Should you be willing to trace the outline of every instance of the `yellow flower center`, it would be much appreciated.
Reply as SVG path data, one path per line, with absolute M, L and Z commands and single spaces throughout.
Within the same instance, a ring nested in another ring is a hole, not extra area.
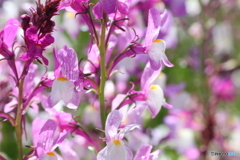
M 74 12 L 69 11 L 68 13 L 67 11 L 67 16 L 70 18 L 74 18 L 75 16 Z
M 157 39 L 153 41 L 153 43 L 160 42 L 163 40 L 161 39 Z
M 52 156 L 56 156 L 54 152 L 50 152 L 46 153 L 47 155 Z
M 159 87 L 159 85 L 151 85 L 150 88 L 152 90 L 158 89 Z
M 113 143 L 116 145 L 121 145 L 121 141 L 119 140 L 113 140 Z
M 57 80 L 62 81 L 67 81 L 68 79 L 64 77 L 58 77 Z

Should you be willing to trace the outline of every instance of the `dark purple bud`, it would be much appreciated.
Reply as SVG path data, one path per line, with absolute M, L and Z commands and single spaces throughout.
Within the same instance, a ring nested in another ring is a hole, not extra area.
M 42 28 L 41 26 L 40 33 L 46 34 L 44 33 L 51 33 L 52 32 L 55 25 L 55 22 L 51 20 L 50 20 L 46 22 L 45 25 L 44 24 Z
M 22 22 L 21 21 L 21 26 L 23 29 L 24 30 L 25 30 L 31 26 L 29 24 L 30 20 L 30 16 L 25 14 L 21 16 Z

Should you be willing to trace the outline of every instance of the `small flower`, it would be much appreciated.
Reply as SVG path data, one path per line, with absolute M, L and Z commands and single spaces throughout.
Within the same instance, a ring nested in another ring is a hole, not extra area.
M 55 68 L 55 75 L 56 79 L 53 81 L 52 90 L 48 99 L 48 103 L 49 107 L 51 107 L 55 106 L 58 102 L 62 100 L 67 106 L 68 107 L 72 109 L 76 109 L 80 101 L 79 93 L 76 91 L 76 87 L 74 83 L 78 80 L 79 76 L 78 63 L 76 52 L 72 49 L 65 46 L 64 48 L 60 50 L 55 52 L 55 63 L 56 61 Z
M 37 118 L 37 119 L 34 120 L 33 125 L 33 138 L 35 149 L 35 154 L 38 158 L 40 160 L 46 160 L 48 159 L 53 160 L 57 160 L 57 158 L 56 153 L 53 152 L 60 143 L 62 143 L 66 136 L 67 136 L 68 132 L 64 130 L 63 132 L 59 132 L 59 131 L 57 128 L 57 123 L 53 120 L 50 119 L 46 121 Z M 38 129 L 41 127 L 38 127 L 42 125 L 41 129 Z
M 107 146 L 100 151 L 97 156 L 97 160 L 131 160 L 133 159 L 133 155 L 131 151 L 128 147 L 127 148 L 122 140 L 125 134 L 126 133 L 136 128 L 140 129 L 140 126 L 136 124 L 134 124 L 128 125 L 124 128 L 118 133 L 118 129 L 123 118 L 123 115 L 117 110 L 115 110 L 110 113 L 109 114 L 107 118 L 105 130 Z
M 42 58 L 43 61 L 45 65 L 48 65 L 48 60 L 42 55 L 45 48 L 54 42 L 54 38 L 49 34 L 47 34 L 41 38 L 39 38 L 38 33 L 38 31 L 36 27 L 31 27 L 27 29 L 25 35 L 25 39 L 28 51 L 22 55 L 21 58 L 26 61 L 29 60 L 37 58 Z
M 151 145 L 144 145 L 140 147 L 137 152 L 133 160 L 155 160 L 160 157 L 158 156 L 161 154 L 161 150 L 157 150 L 151 153 L 150 154 L 152 147 Z
M 156 39 L 159 33 L 161 28 L 165 22 L 167 18 L 167 11 L 163 11 L 165 12 L 161 14 L 160 13 L 157 9 L 153 8 L 152 7 L 149 11 L 148 20 L 148 25 L 145 40 L 145 44 L 147 48 L 147 51 L 146 51 L 149 56 L 150 64 L 152 69 L 157 70 L 160 68 L 162 68 L 163 65 L 166 65 L 168 67 L 173 67 L 173 64 L 170 63 L 166 55 L 165 54 L 166 45 L 164 41 L 160 39 Z

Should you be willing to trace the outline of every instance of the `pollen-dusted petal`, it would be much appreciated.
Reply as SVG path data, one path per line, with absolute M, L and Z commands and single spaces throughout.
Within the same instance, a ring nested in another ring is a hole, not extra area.
M 148 94 L 147 97 L 147 102 L 149 109 L 152 114 L 152 118 L 153 118 L 157 115 L 160 110 L 163 103 L 163 91 L 159 85 L 151 85 L 149 88 Z
M 56 156 L 54 152 L 47 152 L 46 154 L 50 156 Z
M 157 85 L 153 85 L 149 88 L 152 90 L 158 89 L 160 87 Z
M 113 142 L 112 140 L 113 144 L 117 145 L 121 145 L 121 141 L 119 140 L 113 140 Z
M 58 159 L 55 153 L 51 152 L 49 152 L 39 157 L 39 160 L 57 160 Z M 50 154 L 49 155 L 49 153 L 50 153 Z M 54 154 L 54 155 L 53 156 L 53 154 Z
M 68 79 L 64 77 L 58 77 L 57 80 L 62 81 L 67 81 Z
M 160 42 L 163 40 L 161 39 L 157 39 L 153 41 L 153 43 Z

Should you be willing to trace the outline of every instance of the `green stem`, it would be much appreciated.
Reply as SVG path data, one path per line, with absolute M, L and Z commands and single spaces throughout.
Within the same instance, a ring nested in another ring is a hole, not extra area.
M 105 43 L 106 25 L 106 16 L 103 12 L 103 18 L 101 28 L 101 35 L 99 47 L 100 55 L 100 69 L 101 71 L 100 76 L 101 74 L 100 83 L 99 95 L 100 105 L 100 111 L 102 127 L 104 130 L 105 126 L 106 116 L 105 108 L 105 104 L 104 91 L 106 80 L 106 69 L 105 62 L 106 48 Z
M 23 89 L 24 79 L 23 77 L 20 81 L 19 88 L 18 105 L 16 117 L 16 127 L 15 125 L 16 130 L 16 134 L 18 145 L 18 156 L 19 158 L 17 159 L 21 160 L 23 159 L 23 155 L 22 140 L 22 106 L 23 100 L 22 102 L 23 93 Z

